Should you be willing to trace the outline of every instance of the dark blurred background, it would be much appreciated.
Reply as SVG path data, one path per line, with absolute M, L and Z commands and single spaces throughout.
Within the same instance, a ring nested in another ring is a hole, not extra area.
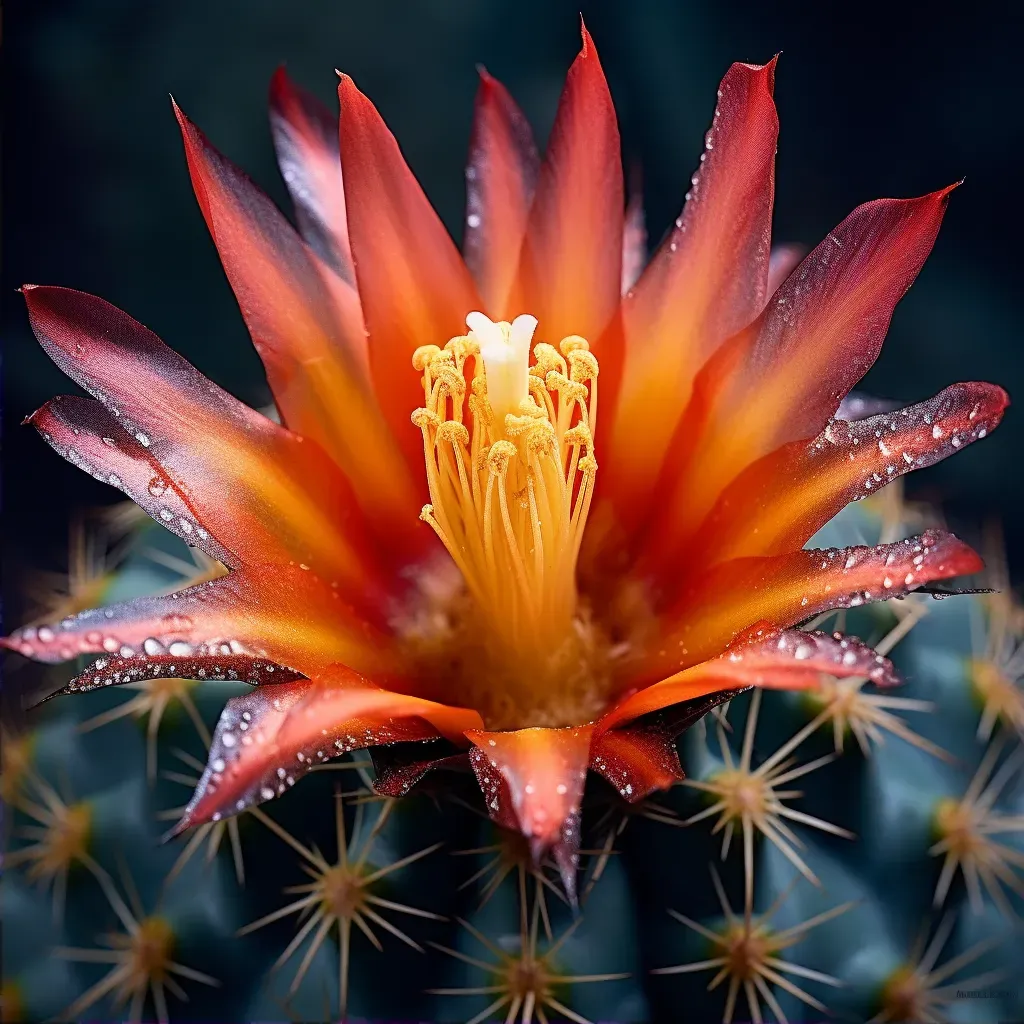
M 168 94 L 281 204 L 285 199 L 273 158 L 266 113 L 267 82 L 278 64 L 334 106 L 337 67 L 349 72 L 378 105 L 428 194 L 457 238 L 461 231 L 464 160 L 479 61 L 508 84 L 543 138 L 551 122 L 565 71 L 577 51 L 579 8 L 596 40 L 618 107 L 627 162 L 641 165 L 652 243 L 676 216 L 713 110 L 717 82 L 733 60 L 762 62 L 781 49 L 776 96 L 781 119 L 775 240 L 815 244 L 856 205 L 873 197 L 919 195 L 966 176 L 952 202 L 934 254 L 895 317 L 883 355 L 862 386 L 870 393 L 906 402 L 923 399 L 956 380 L 993 379 L 1024 401 L 1021 279 L 1024 224 L 1019 197 L 1024 131 L 1020 16 L 985 2 L 959 5 L 953 13 L 925 4 L 839 5 L 560 0 L 245 0 L 17 0 L 6 5 L 4 60 L 5 133 L 3 282 L 5 519 L 6 564 L 54 566 L 61 558 L 70 506 L 106 503 L 119 496 L 62 461 L 18 421 L 55 393 L 75 391 L 33 342 L 16 288 L 21 282 L 58 283 L 98 293 L 141 320 L 223 386 L 255 406 L 269 399 L 261 370 L 193 197 Z M 1018 406 L 992 438 L 909 480 L 910 493 L 939 500 L 953 525 L 971 537 L 986 518 L 1003 521 L 1015 579 L 1024 577 L 1024 481 L 1020 469 L 1024 416 Z

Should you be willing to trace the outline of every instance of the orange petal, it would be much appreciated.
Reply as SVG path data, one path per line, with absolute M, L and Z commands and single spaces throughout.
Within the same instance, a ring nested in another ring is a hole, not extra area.
M 522 311 L 509 307 L 508 298 L 519 262 L 520 253 L 537 177 L 539 158 L 529 123 L 505 88 L 480 67 L 480 84 L 475 105 L 473 129 L 466 172 L 467 212 L 463 249 L 466 262 L 476 281 L 487 313 L 494 320 L 511 320 Z
M 368 339 L 371 374 L 381 408 L 417 480 L 425 480 L 421 435 L 410 423 L 411 413 L 423 404 L 422 383 L 412 367 L 414 349 L 425 344 L 444 345 L 450 338 L 466 334 L 465 316 L 482 305 L 472 279 L 455 246 L 401 155 L 398 145 L 370 101 L 343 75 L 339 86 L 341 151 L 350 239 Z
M 458 726 L 481 723 L 476 713 L 380 690 L 355 673 L 335 665 L 319 679 L 261 686 L 249 694 L 229 699 L 223 711 L 211 746 L 208 765 L 176 831 L 233 813 L 282 794 L 315 765 L 349 751 L 379 744 L 429 739 L 450 728 L 461 738 Z
M 611 433 L 611 449 L 602 460 L 609 493 L 622 495 L 621 517 L 627 522 L 646 506 L 667 445 L 688 401 L 695 374 L 719 342 L 749 323 L 763 307 L 766 295 L 778 120 L 772 96 L 776 61 L 763 66 L 734 63 L 722 81 L 712 125 L 683 212 L 623 305 L 626 328 L 626 350 L 621 394 Z
M 975 573 L 983 567 L 975 552 L 952 534 L 939 531 L 927 531 L 921 535 L 890 544 L 844 548 L 800 550 L 773 556 L 740 558 L 719 564 L 691 579 L 675 605 L 665 613 L 657 652 L 651 652 L 637 669 L 637 676 L 646 680 L 714 657 L 753 621 L 766 620 L 782 629 L 827 610 L 849 607 L 905 595 L 930 582 Z
M 813 443 L 795 442 L 757 461 L 728 486 L 700 530 L 701 548 L 687 561 L 705 564 L 749 555 L 778 554 L 801 546 L 847 504 L 868 496 L 906 472 L 931 466 L 996 429 L 1010 400 L 1003 388 L 983 383 L 960 383 L 949 387 L 924 403 L 854 421 L 833 420 Z
M 312 95 L 292 82 L 283 67 L 278 67 L 272 79 L 270 93 L 270 121 L 279 167 L 294 204 L 297 222 L 303 238 L 324 262 L 351 285 L 355 281 L 347 223 L 338 138 L 338 118 Z
M 826 426 L 842 399 L 876 359 L 896 304 L 910 286 L 931 249 L 945 209 L 950 188 L 918 199 L 874 201 L 858 208 L 821 243 L 782 284 L 756 322 L 721 345 L 697 377 L 692 401 L 678 428 L 663 469 L 658 525 L 646 535 L 654 562 L 671 572 L 696 528 L 727 484 L 752 462 L 788 442 L 815 437 Z
M 718 691 L 756 686 L 778 689 L 807 689 L 818 685 L 823 674 L 839 677 L 863 676 L 880 685 L 894 685 L 898 679 L 890 662 L 858 639 L 789 629 L 779 629 L 766 625 L 751 631 L 738 640 L 725 654 L 687 669 L 627 697 L 601 719 L 595 727 L 599 734 L 648 713 Z
M 590 747 L 591 727 L 585 726 L 576 728 L 530 728 L 506 732 L 467 731 L 466 736 L 477 748 L 470 751 L 471 763 L 483 790 L 489 812 L 499 823 L 517 827 L 541 848 L 549 848 L 561 840 L 564 825 L 577 816 L 582 798 Z M 501 792 L 501 782 L 507 787 L 507 806 Z
M 583 47 L 569 71 L 538 180 L 522 254 L 518 281 L 511 305 L 518 312 L 528 312 L 539 319 L 538 337 L 556 344 L 563 337 L 576 334 L 588 338 L 602 366 L 602 380 L 619 354 L 602 351 L 599 339 L 620 303 L 624 196 L 618 127 L 611 97 L 591 36 L 582 28 Z
M 360 482 L 353 495 L 378 535 L 407 552 L 426 540 L 417 518 L 422 501 L 370 390 L 366 341 L 357 291 L 323 266 L 265 194 L 209 143 L 176 106 L 195 192 L 252 337 L 267 370 L 268 381 L 286 425 L 305 437 L 319 442 L 352 481 Z M 336 185 L 341 188 L 340 162 Z
M 165 482 L 187 496 L 198 521 L 244 564 L 291 563 L 308 565 L 355 600 L 376 599 L 383 581 L 347 482 L 317 444 L 281 428 L 220 389 L 135 320 L 100 298 L 65 288 L 25 286 L 30 323 L 41 344 L 60 369 L 96 397 L 161 466 L 164 474 L 151 485 L 158 490 Z

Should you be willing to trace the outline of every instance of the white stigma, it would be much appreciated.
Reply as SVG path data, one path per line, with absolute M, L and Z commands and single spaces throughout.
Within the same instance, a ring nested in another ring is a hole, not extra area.
M 530 347 L 538 321 L 533 315 L 521 314 L 511 322 L 494 322 L 481 312 L 473 311 L 466 316 L 466 323 L 479 346 L 485 372 L 488 399 L 497 425 L 503 426 L 506 414 L 520 415 L 520 402 L 529 397 L 529 365 Z

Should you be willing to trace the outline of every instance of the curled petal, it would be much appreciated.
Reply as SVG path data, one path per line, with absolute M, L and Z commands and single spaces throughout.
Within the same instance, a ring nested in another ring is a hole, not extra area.
M 632 505 L 643 502 L 656 481 L 665 448 L 688 400 L 694 376 L 719 342 L 748 324 L 760 311 L 766 298 L 778 120 L 773 99 L 775 59 L 764 66 L 734 63 L 723 80 L 711 128 L 683 212 L 624 303 L 626 346 L 622 391 L 611 436 L 612 451 L 605 461 L 608 486 L 628 485 L 621 515 L 628 520 Z
M 369 346 L 371 376 L 384 416 L 405 454 L 416 480 L 424 478 L 421 436 L 410 424 L 410 412 L 423 404 L 422 386 L 410 363 L 415 349 L 426 344 L 444 345 L 450 338 L 465 334 L 465 315 L 481 306 L 473 281 L 455 246 L 403 158 L 396 141 L 371 103 L 344 74 L 339 85 L 341 153 L 349 232 Z
M 859 207 L 818 246 L 783 283 L 755 322 L 721 345 L 698 375 L 689 407 L 679 426 L 663 467 L 664 500 L 660 502 L 657 525 L 646 537 L 653 560 L 671 573 L 693 533 L 725 486 L 752 462 L 788 442 L 812 438 L 825 428 L 843 399 L 876 359 L 895 307 L 917 275 L 933 244 L 947 203 L 950 188 L 917 199 L 876 201 Z
M 983 567 L 978 554 L 952 534 L 931 530 L 915 537 L 889 544 L 843 548 L 799 550 L 772 556 L 738 558 L 718 565 L 692 578 L 678 601 L 664 616 L 664 638 L 657 652 L 647 656 L 638 674 L 647 679 L 703 661 L 717 653 L 750 623 L 764 620 L 786 628 L 827 610 L 852 607 L 868 602 L 904 596 L 929 582 L 975 573 Z
M 523 248 L 518 280 L 512 304 L 518 312 L 528 312 L 538 317 L 540 336 L 554 343 L 568 335 L 583 335 L 593 344 L 605 374 L 615 355 L 601 350 L 599 340 L 620 302 L 624 195 L 619 135 L 613 102 L 593 41 L 584 27 L 581 51 L 570 68 L 540 172 Z
M 410 476 L 369 389 L 368 357 L 359 300 L 354 287 L 328 272 L 270 200 L 248 177 L 218 152 L 180 110 L 176 108 L 196 195 L 253 340 L 266 367 L 269 385 L 286 424 L 304 437 L 320 443 L 350 480 L 361 482 L 351 497 L 361 504 L 371 526 L 378 523 L 392 544 L 406 536 L 410 545 L 422 538 L 417 519 L 420 503 Z M 338 162 L 336 185 L 341 189 L 341 170 Z
M 778 629 L 767 624 L 752 629 L 742 636 L 721 656 L 694 666 L 638 691 L 620 702 L 596 724 L 598 734 L 649 713 L 717 691 L 755 686 L 777 689 L 807 689 L 818 685 L 823 674 L 838 677 L 863 676 L 879 685 L 893 685 L 899 681 L 891 662 L 855 638 L 789 629 Z
M 279 167 L 294 204 L 296 217 L 303 238 L 322 260 L 351 285 L 355 280 L 349 243 L 338 136 L 338 119 L 312 95 L 292 82 L 283 67 L 278 67 L 272 79 L 270 93 L 270 121 Z
M 125 656 L 119 654 L 98 659 L 63 687 L 46 698 L 69 694 L 86 692 L 111 686 L 162 678 L 232 681 L 244 682 L 252 686 L 293 682 L 302 678 L 301 673 L 244 652 L 238 641 L 209 643 L 194 645 L 176 640 L 166 647 L 154 638 L 147 638 L 137 653 Z
M 451 744 L 441 740 L 418 742 L 412 745 L 399 745 L 372 748 L 370 752 L 375 774 L 373 785 L 374 791 L 383 796 L 398 797 L 406 796 L 434 770 L 447 770 L 465 773 L 470 770 L 467 751 L 450 754 Z
M 466 262 L 476 281 L 487 312 L 493 320 L 511 320 L 523 310 L 510 308 L 507 301 L 516 272 L 538 172 L 539 158 L 529 123 L 504 87 L 481 67 L 466 174 L 467 210 L 463 249 Z
M 318 445 L 281 428 L 224 392 L 135 320 L 100 298 L 69 289 L 29 286 L 23 289 L 35 335 L 58 367 L 95 397 L 161 466 L 168 482 L 187 494 L 197 518 L 242 564 L 291 563 L 313 566 L 357 601 L 379 597 L 380 573 L 354 504 L 350 487 Z
M 226 564 L 236 564 L 238 559 L 211 535 L 204 521 L 200 520 L 186 490 L 170 480 L 149 449 L 123 430 L 120 422 L 98 401 L 71 396 L 62 396 L 52 399 L 26 419 L 55 451 L 99 480 L 117 488 L 134 501 L 155 520 L 188 544 Z
M 347 752 L 379 744 L 436 738 L 442 729 L 461 716 L 466 723 L 480 722 L 475 714 L 378 689 L 356 673 L 336 665 L 319 679 L 259 687 L 249 694 L 229 700 L 218 723 L 206 769 L 176 831 L 230 814 L 281 794 L 314 765 Z
M 985 383 L 959 383 L 916 405 L 851 421 L 833 420 L 813 443 L 795 442 L 757 461 L 728 486 L 700 530 L 703 556 L 718 562 L 747 555 L 776 554 L 801 546 L 848 503 L 868 496 L 906 472 L 933 465 L 995 429 L 1009 401 L 1004 389 Z
M 667 789 L 684 778 L 673 734 L 658 722 L 648 725 L 638 725 L 611 731 L 596 731 L 591 746 L 590 767 L 608 781 L 627 802 L 636 803 L 657 790 Z

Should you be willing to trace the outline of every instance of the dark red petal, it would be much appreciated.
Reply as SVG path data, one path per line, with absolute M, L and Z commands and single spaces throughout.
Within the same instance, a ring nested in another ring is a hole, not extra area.
M 235 812 L 280 794 L 313 766 L 343 753 L 375 745 L 435 738 L 442 732 L 453 732 L 461 738 L 461 724 L 470 727 L 481 722 L 475 713 L 375 688 L 368 680 L 341 666 L 334 666 L 318 679 L 264 687 L 228 702 L 218 724 L 208 766 L 178 828 L 183 828 Z
M 907 472 L 933 465 L 994 430 L 1010 400 L 1003 389 L 983 382 L 954 384 L 924 403 L 854 421 L 833 420 L 813 443 L 794 442 L 754 463 L 728 486 L 700 530 L 701 548 L 693 557 L 702 564 L 750 555 L 776 554 L 802 546 L 845 505 L 865 497 Z
M 659 500 L 659 522 L 646 538 L 656 561 L 669 572 L 723 488 L 752 462 L 790 441 L 813 438 L 825 427 L 842 400 L 876 359 L 896 304 L 912 283 L 933 245 L 951 189 L 945 189 L 916 200 L 878 200 L 859 207 L 822 242 L 782 284 L 756 322 L 720 346 L 696 379 L 693 398 L 672 442 L 662 473 L 663 495 Z
M 396 141 L 372 104 L 347 76 L 342 76 L 339 87 L 341 151 L 349 232 L 369 346 L 371 376 L 383 413 L 405 454 L 416 479 L 424 478 L 422 438 L 410 422 L 411 412 L 423 404 L 422 380 L 412 368 L 413 351 L 424 344 L 444 345 L 450 338 L 466 334 L 465 316 L 482 303 L 461 256 L 403 158 Z
M 772 556 L 739 558 L 719 564 L 690 579 L 677 602 L 664 616 L 658 651 L 649 653 L 637 671 L 638 676 L 649 680 L 714 657 L 752 622 L 764 620 L 785 628 L 828 610 L 856 606 L 869 602 L 903 596 L 930 582 L 978 572 L 984 564 L 971 548 L 951 534 L 940 531 L 928 531 L 919 536 L 889 544 L 843 548 L 799 550 Z
M 439 748 L 449 752 L 452 745 L 440 740 L 419 742 L 409 745 L 400 745 L 372 748 L 370 752 L 375 774 L 373 785 L 374 791 L 383 796 L 400 797 L 406 796 L 415 788 L 424 789 L 420 785 L 433 770 L 447 770 L 466 773 L 470 770 L 468 754 L 465 750 L 454 754 L 437 752 Z M 445 789 L 447 782 L 438 783 L 437 790 Z
M 250 409 L 211 382 L 142 325 L 104 300 L 68 288 L 26 286 L 24 290 L 33 331 L 56 365 L 102 403 L 118 421 L 162 466 L 168 480 L 187 495 L 199 521 L 241 560 L 249 564 L 291 563 L 311 566 L 355 600 L 376 599 L 382 579 L 347 483 L 316 443 L 297 436 Z
M 82 654 L 108 654 L 130 657 L 143 650 L 148 639 L 167 649 L 178 643 L 181 651 L 207 641 L 259 644 L 259 638 L 245 630 L 247 589 L 232 575 L 199 584 L 169 595 L 138 598 L 101 608 L 87 610 L 54 623 L 23 628 L 0 640 L 0 645 L 42 662 L 65 661 Z
M 521 248 L 538 173 L 539 158 L 529 123 L 504 87 L 481 67 L 466 174 L 467 212 L 463 247 L 466 263 L 475 279 L 487 313 L 494 320 L 511 320 L 522 311 L 508 306 L 508 299 L 519 262 Z
M 612 731 L 599 732 L 593 738 L 590 755 L 590 767 L 608 781 L 626 801 L 633 803 L 638 802 L 655 791 L 669 788 L 684 777 L 673 735 L 659 724 L 633 726 Z
M 748 324 L 761 311 L 766 297 L 778 119 L 773 100 L 775 60 L 764 66 L 734 64 L 723 79 L 712 124 L 683 212 L 625 301 L 626 350 L 621 397 L 612 428 L 612 449 L 601 459 L 608 488 L 624 498 L 620 516 L 627 521 L 645 507 L 667 445 L 689 397 L 695 374 L 721 340 Z
M 353 495 L 370 522 L 389 543 L 407 551 L 421 546 L 424 536 L 417 517 L 422 501 L 370 390 L 366 338 L 356 290 L 327 271 L 269 199 L 248 177 L 219 153 L 181 111 L 176 108 L 196 195 L 254 342 L 262 358 L 277 405 L 287 426 L 322 445 L 350 480 L 360 482 Z M 341 171 L 338 163 L 337 186 L 341 187 Z
M 620 303 L 624 194 L 619 135 L 613 103 L 593 41 L 584 27 L 582 49 L 569 70 L 539 176 L 523 248 L 518 281 L 511 304 L 516 312 L 527 312 L 539 318 L 538 338 L 555 344 L 566 335 L 581 335 L 590 341 L 598 358 L 611 360 L 612 354 L 601 351 L 598 341 Z
M 746 632 L 721 656 L 696 665 L 643 689 L 624 699 L 596 724 L 598 734 L 648 713 L 707 694 L 727 689 L 754 686 L 777 689 L 804 689 L 818 686 L 822 675 L 841 677 L 864 676 L 879 685 L 893 685 L 899 681 L 891 662 L 855 638 L 771 627 L 767 624 Z
M 338 136 L 338 118 L 311 94 L 291 81 L 283 67 L 279 67 L 272 78 L 270 93 L 270 121 L 279 167 L 295 207 L 296 218 L 303 238 L 323 261 L 351 285 L 355 280 L 349 243 Z
M 210 681 L 238 681 L 253 685 L 290 683 L 302 678 L 301 673 L 242 651 L 238 643 L 221 642 L 193 645 L 178 641 L 169 646 L 177 651 L 173 653 L 151 637 L 136 654 L 125 656 L 120 654 L 99 658 L 64 686 L 46 698 L 155 679 L 174 678 Z
M 36 428 L 47 443 L 62 456 L 103 482 L 115 487 L 131 498 L 155 520 L 188 544 L 227 565 L 235 565 L 240 561 L 213 536 L 193 508 L 187 491 L 169 480 L 150 450 L 124 431 L 120 422 L 98 401 L 70 396 L 53 398 L 24 421 Z

